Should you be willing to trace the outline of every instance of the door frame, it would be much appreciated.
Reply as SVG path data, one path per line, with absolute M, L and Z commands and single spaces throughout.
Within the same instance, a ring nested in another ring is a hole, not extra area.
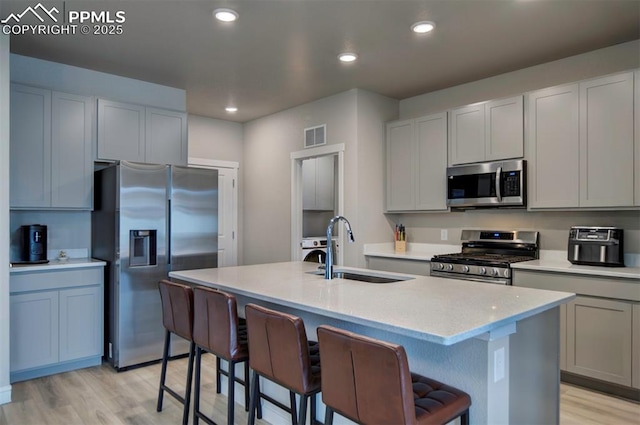
M 238 228 L 238 217 L 239 213 L 238 204 L 238 190 L 239 192 L 238 178 L 239 162 L 208 159 L 207 158 L 189 157 L 188 160 L 188 166 L 193 167 L 215 169 L 225 168 L 234 170 L 236 175 L 236 179 L 231 198 L 232 202 L 232 216 L 229 224 L 230 224 L 232 235 L 232 255 L 234 256 L 236 265 L 239 263 L 238 248 L 239 233 Z M 218 213 L 220 213 L 221 206 L 219 203 L 218 208 Z
M 338 159 L 337 170 L 337 206 L 336 210 L 338 215 L 343 215 L 344 203 L 344 158 L 345 144 L 341 143 L 309 148 L 291 153 L 291 261 L 302 261 L 301 254 L 300 245 L 302 238 L 302 160 L 331 155 L 336 155 Z M 343 249 L 339 249 L 337 255 L 337 260 L 341 265 L 343 262 Z M 338 245 L 343 246 L 343 232 L 339 232 Z

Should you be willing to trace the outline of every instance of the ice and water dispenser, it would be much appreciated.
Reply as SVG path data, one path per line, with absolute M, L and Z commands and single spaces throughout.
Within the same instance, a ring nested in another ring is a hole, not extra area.
M 129 254 L 130 258 L 130 267 L 151 266 L 157 265 L 157 230 L 130 230 L 130 250 Z

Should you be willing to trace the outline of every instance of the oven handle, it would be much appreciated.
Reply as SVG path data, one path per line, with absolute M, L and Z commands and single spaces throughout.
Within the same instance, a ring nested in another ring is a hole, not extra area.
M 502 202 L 501 187 L 501 180 L 502 168 L 503 167 L 499 166 L 496 172 L 495 186 L 496 194 L 498 202 Z

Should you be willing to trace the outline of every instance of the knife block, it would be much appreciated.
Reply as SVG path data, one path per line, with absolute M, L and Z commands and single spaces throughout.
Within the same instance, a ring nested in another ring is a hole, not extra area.
M 405 253 L 406 251 L 406 244 L 407 244 L 406 240 L 404 241 L 395 241 L 395 252 L 398 253 Z

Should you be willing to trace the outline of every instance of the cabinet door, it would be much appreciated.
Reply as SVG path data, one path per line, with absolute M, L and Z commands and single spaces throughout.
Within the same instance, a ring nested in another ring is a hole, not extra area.
M 635 155 L 634 168 L 634 203 L 636 206 L 640 206 L 640 71 L 635 71 L 634 76 L 634 109 L 635 113 L 634 120 L 634 125 L 635 129 L 634 134 Z
M 563 303 L 560 307 L 560 370 L 567 370 L 567 305 Z
M 145 162 L 149 163 L 160 164 L 187 165 L 188 160 L 187 153 L 187 113 L 152 108 L 146 107 L 146 149 Z
M 99 159 L 112 160 L 125 160 L 141 162 L 145 162 L 145 108 L 141 106 L 98 99 L 98 143 L 97 155 Z
M 415 159 L 416 210 L 446 210 L 447 182 L 446 176 L 447 154 L 447 114 L 444 112 L 420 118 L 415 120 Z
M 316 158 L 304 159 L 302 165 L 302 172 L 303 210 L 316 210 L 316 171 L 317 163 Z
M 58 291 L 41 292 L 10 295 L 10 368 L 11 372 L 23 370 L 58 362 Z
M 18 85 L 11 85 L 10 110 L 10 204 L 12 208 L 50 207 L 51 201 L 51 91 Z
M 633 331 L 632 340 L 632 356 L 633 360 L 632 367 L 632 386 L 636 388 L 640 388 L 640 304 L 634 304 L 632 308 L 633 323 L 632 327 Z
M 580 206 L 589 207 L 600 207 L 632 206 L 634 202 L 634 180 L 633 176 L 634 164 L 633 89 L 633 73 L 626 73 L 580 83 L 580 173 L 581 177 L 580 196 Z
M 452 166 L 453 165 L 478 162 L 485 160 L 485 104 L 476 104 L 452 110 L 450 115 L 451 123 L 450 156 Z
M 573 84 L 540 90 L 528 94 L 528 116 L 527 151 L 529 179 L 528 203 L 531 208 L 579 207 L 580 182 L 579 157 L 580 144 L 579 139 L 579 89 L 577 84 Z
M 335 173 L 334 160 L 335 156 L 331 155 L 316 158 L 316 206 L 318 210 L 330 211 L 334 209 L 335 188 L 334 190 Z
M 487 102 L 485 105 L 485 138 L 486 142 L 485 151 L 485 159 L 490 161 L 513 158 L 522 158 L 524 155 L 524 131 L 523 98 L 522 96 L 515 97 Z
M 100 285 L 79 288 L 60 290 L 60 361 L 72 360 L 99 355 L 103 354 L 102 339 L 102 297 Z
M 414 169 L 413 149 L 414 143 L 414 129 L 413 120 L 407 120 L 387 124 L 386 157 L 387 164 L 386 175 L 387 190 L 386 195 L 387 211 L 393 211 L 411 210 L 415 208 Z
M 632 304 L 620 301 L 579 296 L 567 305 L 567 371 L 627 386 L 631 386 L 632 350 Z
M 52 166 L 51 177 L 52 194 L 51 207 L 91 209 L 92 205 L 93 165 L 93 98 L 53 92 L 52 97 Z

